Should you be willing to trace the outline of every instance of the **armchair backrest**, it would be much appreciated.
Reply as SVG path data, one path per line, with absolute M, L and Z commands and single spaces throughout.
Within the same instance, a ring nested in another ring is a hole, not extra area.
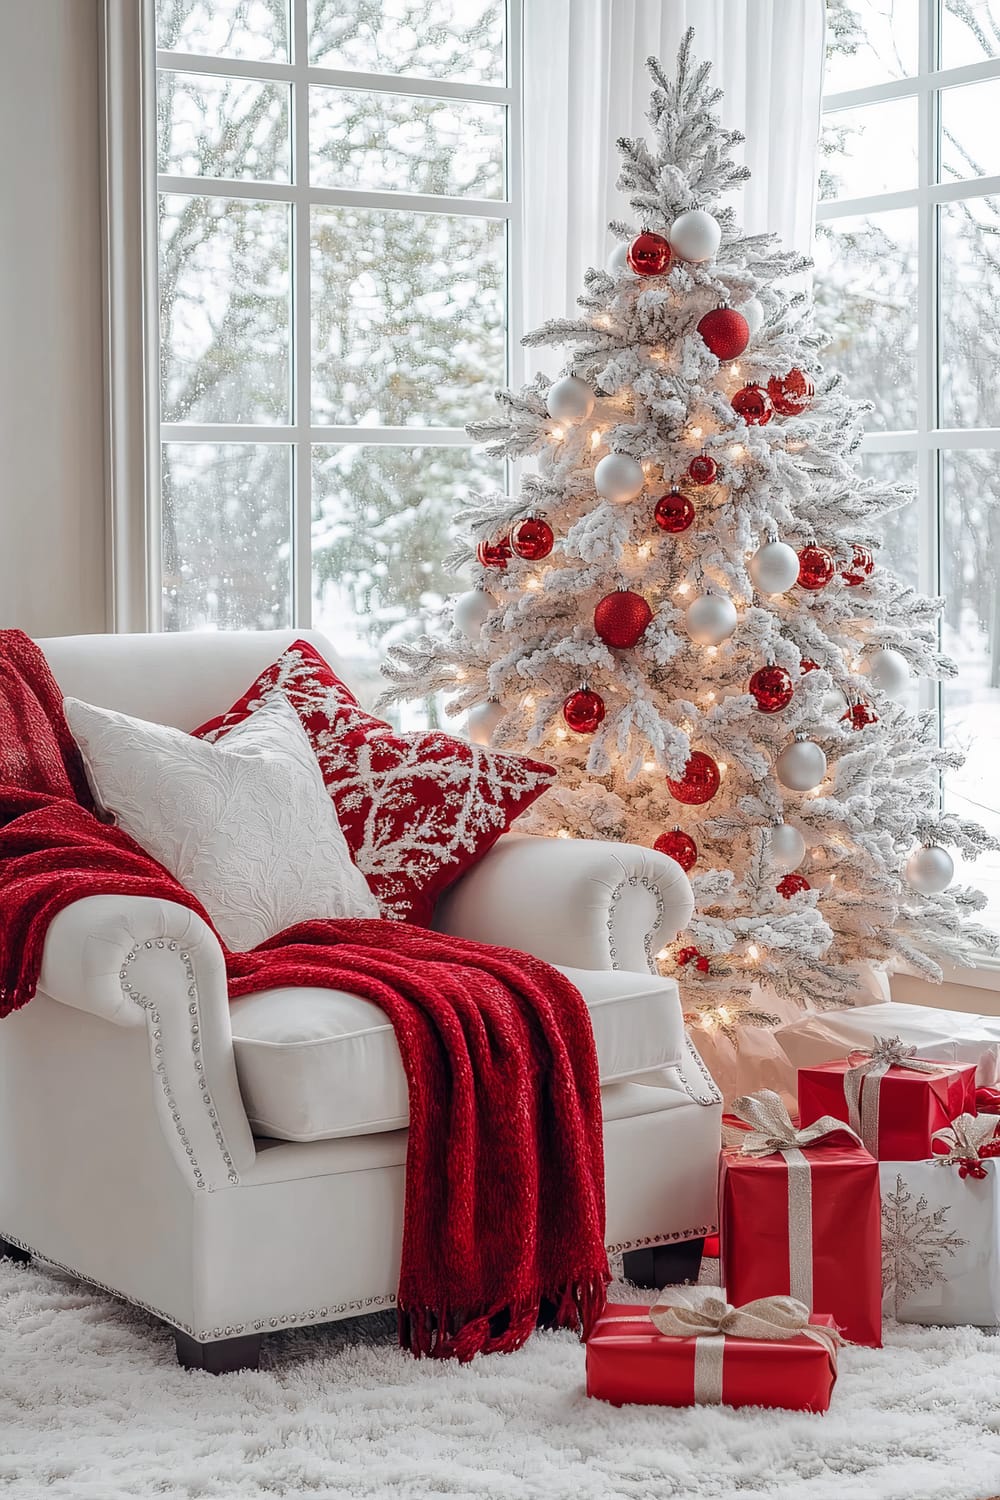
M 105 634 L 42 638 L 38 642 L 64 695 L 190 732 L 207 719 L 226 710 L 249 686 L 256 676 L 297 639 L 307 639 L 342 677 L 343 673 L 330 641 L 317 631 L 284 629 L 275 631 Z

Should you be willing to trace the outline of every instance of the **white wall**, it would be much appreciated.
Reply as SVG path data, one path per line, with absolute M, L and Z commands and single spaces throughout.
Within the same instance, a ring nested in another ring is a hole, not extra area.
M 0 65 L 0 138 L 4 142 L 0 231 L 0 626 L 17 626 L 37 636 L 105 629 L 105 514 L 103 460 L 103 374 L 99 132 L 98 0 L 4 0 Z

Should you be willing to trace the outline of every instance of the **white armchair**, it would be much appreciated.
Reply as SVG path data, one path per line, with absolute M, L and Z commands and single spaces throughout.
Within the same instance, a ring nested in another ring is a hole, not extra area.
M 0 1253 L 40 1256 L 147 1309 L 174 1327 L 181 1362 L 219 1371 L 256 1362 L 261 1334 L 276 1328 L 335 1320 L 394 1304 L 401 1242 L 407 1113 L 405 1078 L 390 1025 L 368 1001 L 332 990 L 275 990 L 229 1003 L 221 950 L 206 923 L 182 906 L 148 898 L 94 896 L 66 908 L 49 927 L 38 996 L 0 1026 L 0 1133 L 11 1145 L 0 1157 Z M 684 1035 L 676 986 L 651 972 L 650 956 L 685 923 L 691 911 L 690 887 L 675 862 L 642 848 L 509 835 L 442 900 L 435 918 L 441 930 L 522 949 L 556 964 L 579 985 L 590 1008 L 601 1073 L 605 1130 L 608 1248 L 626 1252 L 631 1274 L 651 1283 L 694 1268 L 703 1235 L 714 1227 L 720 1096 Z M 41 643 L 65 692 L 189 729 L 230 700 L 296 636 L 279 632 L 253 635 L 89 637 Z M 680 1266 L 668 1247 L 694 1253 Z M 329 657 L 328 642 L 307 636 Z

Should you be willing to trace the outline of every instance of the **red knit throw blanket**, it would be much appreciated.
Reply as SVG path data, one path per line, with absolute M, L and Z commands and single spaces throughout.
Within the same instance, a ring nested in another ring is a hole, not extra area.
M 516 1349 L 540 1321 L 588 1330 L 604 1305 L 608 1268 L 603 1244 L 604 1202 L 601 1108 L 596 1057 L 588 1013 L 577 988 L 549 966 L 526 955 L 376 919 L 301 923 L 248 953 L 226 954 L 230 999 L 279 986 L 327 986 L 369 998 L 386 1012 L 395 1030 L 409 1086 L 410 1114 L 402 1259 L 398 1297 L 400 1342 L 416 1354 L 468 1359 L 478 1352 Z M 90 894 L 148 895 L 180 903 L 210 920 L 196 899 L 124 833 L 96 819 L 80 758 L 61 711 L 61 694 L 40 651 L 21 632 L 0 632 L 0 1017 L 28 1002 L 36 990 L 47 926 L 62 908 Z

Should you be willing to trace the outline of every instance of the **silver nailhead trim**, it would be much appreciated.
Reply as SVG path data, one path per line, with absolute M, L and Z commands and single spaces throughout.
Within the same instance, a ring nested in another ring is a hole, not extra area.
M 717 1233 L 717 1226 L 712 1224 L 689 1228 L 680 1231 L 664 1232 L 606 1246 L 608 1254 L 628 1252 L 636 1249 L 659 1246 L 668 1243 L 700 1238 Z
M 612 961 L 612 969 L 617 971 L 620 967 L 614 934 L 615 909 L 626 888 L 641 886 L 653 895 L 656 903 L 656 916 L 654 926 L 644 935 L 644 949 L 648 965 L 652 968 L 653 964 L 652 943 L 653 933 L 658 930 L 662 924 L 664 909 L 663 895 L 658 885 L 646 877 L 633 875 L 623 879 L 612 891 L 610 899 L 609 913 L 606 923 L 608 934 L 609 955 Z
M 119 972 L 120 985 L 123 995 L 146 1012 L 154 1044 L 155 1070 L 159 1078 L 170 1115 L 189 1161 L 196 1188 L 205 1189 L 204 1175 L 195 1157 L 192 1145 L 185 1129 L 163 1061 L 162 1031 L 160 1013 L 152 1001 L 129 983 L 129 968 L 140 952 L 154 948 L 153 940 L 135 944 L 126 956 Z M 193 1066 L 198 1078 L 198 1084 L 219 1151 L 226 1166 L 229 1184 L 237 1185 L 240 1179 L 226 1141 L 217 1112 L 205 1079 L 201 1053 L 199 1000 L 194 965 L 189 951 L 178 949 L 177 942 L 168 942 L 166 951 L 175 952 L 184 967 L 187 989 Z M 157 940 L 154 947 L 164 949 L 164 940 Z

